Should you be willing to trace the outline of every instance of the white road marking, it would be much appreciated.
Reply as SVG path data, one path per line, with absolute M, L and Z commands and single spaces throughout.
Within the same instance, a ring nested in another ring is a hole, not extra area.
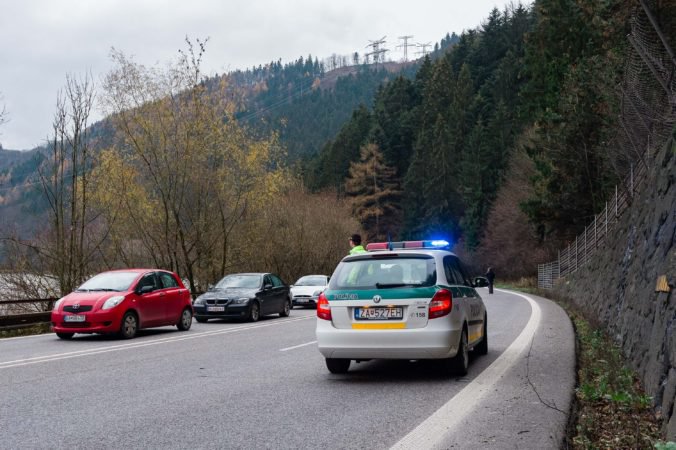
M 507 349 L 487 368 L 445 404 L 398 442 L 391 447 L 391 449 L 426 449 L 433 448 L 442 443 L 446 435 L 456 432 L 455 428 L 472 409 L 472 405 L 477 404 L 479 400 L 492 390 L 494 385 L 508 369 L 516 363 L 522 353 L 529 347 L 534 334 L 540 324 L 541 312 L 539 305 L 531 298 L 523 294 L 496 289 L 501 292 L 522 297 L 528 301 L 532 310 L 530 318 L 523 330 Z
M 282 351 L 282 352 L 299 348 L 303 347 L 317 343 L 316 339 L 315 341 L 310 342 L 294 346 L 281 349 L 279 350 Z
M 306 320 L 310 318 L 314 319 L 314 316 L 301 317 L 266 323 L 261 323 L 203 332 L 192 334 L 168 337 L 164 338 L 155 339 L 151 341 L 135 342 L 124 344 L 118 344 L 100 348 L 90 349 L 57 354 L 47 355 L 17 360 L 0 362 L 0 370 L 9 368 L 60 360 L 130 349 L 183 341 L 193 339 L 233 333 L 253 329 L 282 325 L 297 321 Z

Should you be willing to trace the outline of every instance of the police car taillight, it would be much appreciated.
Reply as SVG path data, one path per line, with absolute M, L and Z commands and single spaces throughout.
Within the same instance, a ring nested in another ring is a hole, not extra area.
M 436 292 L 431 301 L 429 307 L 429 315 L 430 319 L 441 317 L 447 315 L 451 312 L 453 304 L 452 303 L 452 294 L 450 290 L 445 289 L 441 289 Z
M 317 317 L 321 319 L 328 320 L 332 319 L 331 315 L 331 311 L 329 303 L 324 293 L 321 293 L 318 298 L 317 309 Z

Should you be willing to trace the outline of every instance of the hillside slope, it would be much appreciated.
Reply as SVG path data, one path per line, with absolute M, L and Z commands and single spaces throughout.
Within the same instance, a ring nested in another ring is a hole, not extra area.
M 317 151 L 326 141 L 334 136 L 358 105 L 371 102 L 379 86 L 389 78 L 406 70 L 413 73 L 415 64 L 388 63 L 384 65 L 342 67 L 325 73 L 321 67 L 309 76 L 302 64 L 302 57 L 299 61 L 283 66 L 279 63 L 269 65 L 253 74 L 249 72 L 234 74 L 229 78 L 235 83 L 235 89 L 243 91 L 245 100 L 238 118 L 263 135 L 278 133 L 281 143 L 287 150 L 287 163 L 292 163 Z M 19 234 L 24 239 L 34 235 L 42 221 L 38 219 L 44 212 L 47 206 L 41 195 L 38 168 L 47 150 L 47 145 L 28 151 L 0 150 L 0 236 Z M 114 131 L 109 120 L 104 119 L 87 128 L 94 152 L 112 144 Z M 219 76 L 204 81 L 208 84 L 218 82 Z M 250 78 L 255 75 L 258 82 L 252 83 Z

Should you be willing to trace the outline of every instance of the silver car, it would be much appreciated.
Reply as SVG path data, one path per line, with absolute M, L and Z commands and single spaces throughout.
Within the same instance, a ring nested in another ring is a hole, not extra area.
M 343 258 L 333 273 L 328 287 L 318 299 L 316 332 L 319 350 L 325 358 L 328 370 L 333 373 L 346 373 L 352 360 L 360 361 L 372 359 L 430 359 L 439 360 L 443 369 L 450 373 L 464 375 L 468 371 L 469 351 L 484 354 L 488 352 L 486 307 L 465 272 L 457 256 L 451 252 L 446 241 L 408 241 L 392 243 L 376 243 L 367 245 L 368 252 Z
M 291 286 L 291 290 L 293 306 L 310 307 L 316 307 L 319 296 L 327 286 L 330 278 L 326 275 L 307 275 L 301 277 Z

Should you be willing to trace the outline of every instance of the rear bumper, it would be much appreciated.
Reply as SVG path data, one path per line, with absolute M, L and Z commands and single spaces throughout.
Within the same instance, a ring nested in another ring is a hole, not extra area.
M 316 307 L 317 301 L 317 297 L 294 297 L 293 296 L 292 301 L 293 306 L 309 306 Z
M 250 304 L 235 305 L 228 305 L 224 307 L 224 311 L 208 311 L 207 306 L 205 305 L 193 305 L 194 312 L 194 316 L 199 319 L 220 318 L 243 318 L 248 316 Z
M 449 321 L 443 320 L 437 321 L 431 320 L 425 328 L 409 329 L 339 329 L 334 327 L 331 321 L 317 319 L 316 331 L 319 351 L 325 358 L 368 359 L 441 359 L 455 356 L 462 331 L 449 328 Z

